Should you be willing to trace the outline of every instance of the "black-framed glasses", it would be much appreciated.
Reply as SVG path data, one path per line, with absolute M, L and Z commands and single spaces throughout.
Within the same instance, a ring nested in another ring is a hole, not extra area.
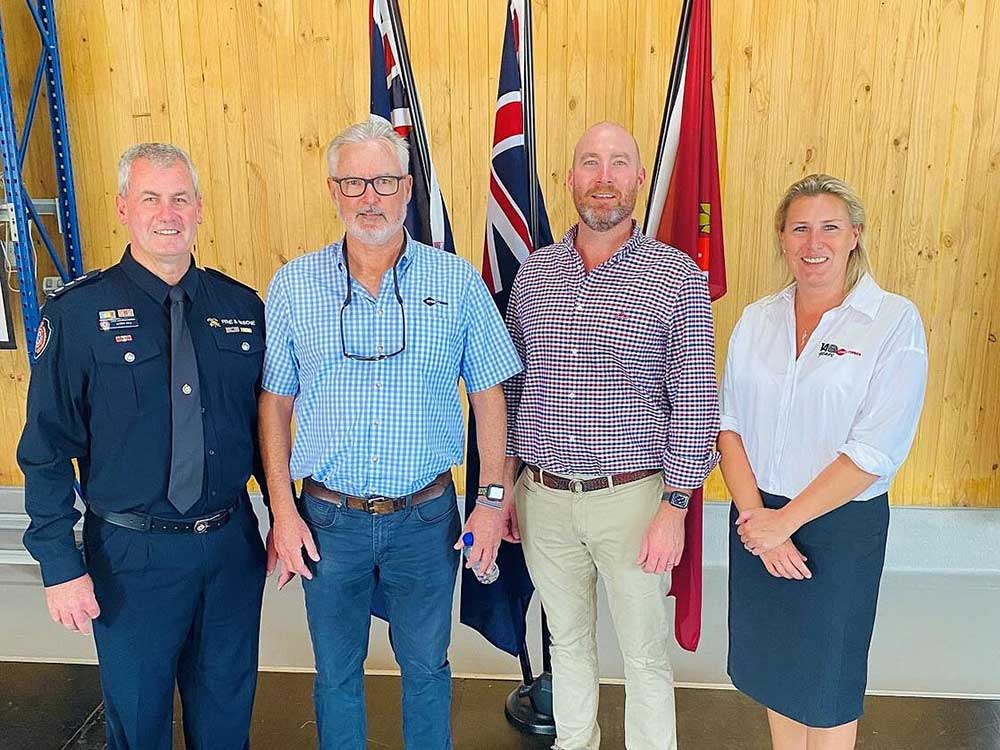
M 405 309 L 399 286 L 397 268 L 406 246 L 406 236 L 403 241 L 392 268 L 394 296 L 399 306 L 402 325 L 402 334 L 400 346 L 397 350 L 387 353 L 380 351 L 373 355 L 358 354 L 349 352 L 346 343 L 344 316 L 345 311 L 353 300 L 352 279 L 349 268 L 349 258 L 347 250 L 347 241 L 345 236 L 343 244 L 344 265 L 347 278 L 347 290 L 340 310 L 339 321 L 343 356 L 358 361 L 372 362 L 384 360 L 398 355 L 405 351 L 406 341 L 406 324 Z
M 333 182 L 337 183 L 341 192 L 344 196 L 353 198 L 362 196 L 370 184 L 378 195 L 385 196 L 392 196 L 398 192 L 400 183 L 404 176 L 386 175 L 381 175 L 371 178 L 367 178 L 350 176 L 341 178 L 330 178 Z

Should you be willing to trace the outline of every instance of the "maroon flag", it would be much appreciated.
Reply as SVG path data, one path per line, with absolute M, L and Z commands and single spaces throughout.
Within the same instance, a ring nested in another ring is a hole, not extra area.
M 645 225 L 645 233 L 687 253 L 707 275 L 710 295 L 714 301 L 726 292 L 717 145 L 712 88 L 710 0 L 685 0 L 678 32 Z M 700 640 L 702 593 L 702 492 L 700 488 L 693 493 L 686 521 L 685 553 L 673 573 L 670 594 L 676 597 L 675 638 L 684 649 L 694 652 Z

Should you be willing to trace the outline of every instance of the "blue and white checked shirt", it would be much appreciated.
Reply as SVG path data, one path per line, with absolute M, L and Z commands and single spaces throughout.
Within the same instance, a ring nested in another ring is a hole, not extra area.
M 396 267 L 405 314 L 405 352 L 376 363 L 345 358 L 340 337 L 340 317 L 348 279 L 339 242 L 289 262 L 275 274 L 266 297 L 267 347 L 262 388 L 275 394 L 295 397 L 296 432 L 290 467 L 292 479 L 312 476 L 330 489 L 355 495 L 405 496 L 427 485 L 441 472 L 463 461 L 464 423 L 457 382 L 460 376 L 471 393 L 497 385 L 521 370 L 520 360 L 496 308 L 478 272 L 465 260 L 407 238 L 406 248 Z M 360 355 L 395 352 L 403 342 L 403 319 L 390 272 L 384 274 L 377 299 L 352 279 L 352 301 L 343 316 L 347 352 Z

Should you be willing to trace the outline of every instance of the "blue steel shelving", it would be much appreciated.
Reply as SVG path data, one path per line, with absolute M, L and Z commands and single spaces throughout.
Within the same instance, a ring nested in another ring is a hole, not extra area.
M 41 40 L 40 56 L 22 128 L 18 132 L 14 112 L 2 18 L 0 18 L 0 155 L 3 165 L 6 212 L 15 251 L 28 361 L 33 362 L 33 344 L 39 323 L 39 300 L 31 228 L 45 247 L 64 283 L 83 274 L 83 267 L 64 96 L 53 0 L 24 0 Z M 41 219 L 40 200 L 32 198 L 23 182 L 22 171 L 37 108 L 43 87 L 48 106 L 57 190 L 54 206 L 62 236 L 62 253 L 58 249 Z

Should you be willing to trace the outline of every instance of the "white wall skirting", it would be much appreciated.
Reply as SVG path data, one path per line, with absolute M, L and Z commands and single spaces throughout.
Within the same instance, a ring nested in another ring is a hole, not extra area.
M 1000 698 L 1000 511 L 953 508 L 896 508 L 892 509 L 886 565 L 870 662 L 869 693 L 880 694 Z M 5 564 L 0 556 L 0 660 L 94 662 L 93 641 L 67 631 L 48 620 L 38 570 L 19 552 L 22 564 Z M 697 687 L 726 687 L 726 598 L 728 505 L 709 503 L 705 513 L 705 582 L 702 644 L 695 654 L 674 650 L 673 663 L 678 685 Z M 312 659 L 300 587 L 295 582 L 279 593 L 269 580 L 265 596 L 261 648 L 261 668 L 279 671 L 311 671 Z M 513 677 L 519 674 L 516 660 L 493 648 L 475 632 L 457 622 L 457 601 L 451 655 L 455 676 Z M 599 618 L 599 653 L 604 681 L 620 683 L 624 671 L 602 591 Z M 0 532 L 8 549 L 23 525 L 23 494 L 20 488 L 0 488 Z M 395 673 L 384 622 L 374 622 L 368 668 L 371 673 Z M 528 617 L 533 664 L 540 667 L 537 603 Z M 266 513 L 257 513 L 266 524 Z

